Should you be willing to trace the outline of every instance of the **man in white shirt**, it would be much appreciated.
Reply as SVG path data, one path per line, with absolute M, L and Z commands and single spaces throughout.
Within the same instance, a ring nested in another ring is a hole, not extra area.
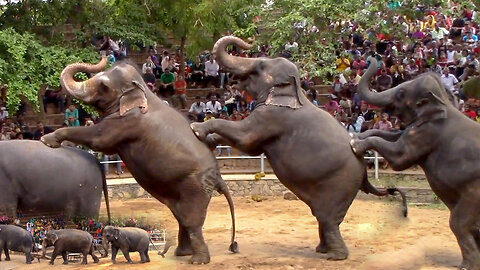
M 163 57 L 161 63 L 162 72 L 165 72 L 165 68 L 166 70 L 169 66 L 169 63 L 170 59 L 168 51 L 165 50 L 163 53 Z
M 201 102 L 201 98 L 200 96 L 196 96 L 195 99 L 195 101 L 191 106 L 188 112 L 196 117 L 198 122 L 203 122 L 204 116 L 206 109 L 205 103 Z
M 215 117 L 219 117 L 218 116 L 222 110 L 222 106 L 220 102 L 218 101 L 216 95 L 212 95 L 211 98 L 212 99 L 205 104 L 206 110 L 207 111 L 211 111 L 214 115 Z
M 217 62 L 215 60 L 213 55 L 210 55 L 210 60 L 205 63 L 205 75 L 206 79 L 205 83 L 205 87 L 208 87 L 211 83 L 214 87 L 218 87 L 219 75 L 219 66 Z
M 458 83 L 458 79 L 454 75 L 450 73 L 450 69 L 447 67 L 448 68 L 444 68 L 443 73 L 441 76 L 441 80 L 443 83 L 446 89 L 450 91 L 453 94 L 455 90 L 455 89 L 454 85 Z

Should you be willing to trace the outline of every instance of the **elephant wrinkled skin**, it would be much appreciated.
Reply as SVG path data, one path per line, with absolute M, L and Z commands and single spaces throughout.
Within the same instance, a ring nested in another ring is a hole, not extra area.
M 178 245 L 174 255 L 180 256 L 193 255 L 189 262 L 197 264 L 209 263 L 210 259 L 208 248 L 203 237 L 202 227 L 205 220 L 207 208 L 214 190 L 226 196 L 229 205 L 232 219 L 232 234 L 230 250 L 236 252 L 234 211 L 232 199 L 228 189 L 220 174 L 217 162 L 213 154 L 191 131 L 187 121 L 183 116 L 164 102 L 149 90 L 135 64 L 126 61 L 120 62 L 104 72 L 100 72 L 106 66 L 106 57 L 97 65 L 77 63 L 67 66 L 61 74 L 61 84 L 70 94 L 94 106 L 100 113 L 103 119 L 96 125 L 85 127 L 62 128 L 42 137 L 42 142 L 53 147 L 59 147 L 61 142 L 65 140 L 85 145 L 92 149 L 106 153 L 118 153 L 133 176 L 144 189 L 170 209 L 179 223 Z M 87 81 L 77 82 L 72 77 L 78 72 L 98 73 Z
M 40 142 L 27 140 L 0 141 L 0 189 L 3 193 L 0 197 L 0 215 L 17 216 L 17 208 L 27 215 L 58 214 L 64 213 L 70 216 L 80 216 L 92 218 L 97 218 L 100 209 L 102 189 L 104 193 L 108 216 L 110 217 L 107 188 L 104 173 L 97 159 L 87 152 L 73 147 L 63 147 L 59 149 L 54 149 L 47 147 Z
M 51 259 L 49 264 L 53 265 L 56 257 L 61 254 L 63 259 L 63 264 L 68 264 L 67 253 L 82 253 L 83 257 L 82 264 L 87 264 L 87 255 L 90 254 L 95 263 L 99 263 L 99 258 L 95 256 L 94 251 L 94 240 L 92 236 L 89 232 L 75 229 L 62 229 L 60 230 L 51 230 L 47 231 L 46 235 L 43 242 L 43 253 L 45 257 L 46 247 L 54 246 L 54 248 Z
M 213 52 L 219 64 L 240 78 L 240 88 L 248 91 L 259 103 L 253 112 L 242 121 L 210 120 L 204 123 L 193 123 L 191 127 L 197 136 L 211 146 L 221 143 L 231 145 L 250 155 L 265 153 L 279 180 L 299 198 L 307 204 L 318 221 L 320 242 L 316 249 L 325 259 L 342 260 L 348 258 L 348 250 L 339 231 L 339 226 L 359 189 L 365 192 L 380 196 L 394 193 L 397 189 L 377 190 L 368 182 L 366 170 L 363 159 L 355 156 L 349 145 L 350 138 L 346 130 L 329 114 L 310 103 L 300 87 L 298 69 L 294 64 L 283 58 L 243 58 L 231 56 L 226 53 L 226 47 L 232 44 L 239 48 L 248 49 L 249 45 L 236 37 L 225 37 L 216 42 Z
M 478 165 L 480 161 L 480 125 L 464 116 L 451 102 L 452 98 L 444 87 L 437 74 L 431 73 L 424 74 L 413 80 L 403 83 L 396 87 L 380 93 L 375 93 L 369 90 L 368 82 L 376 71 L 376 62 L 372 61 L 368 70 L 362 78 L 358 88 L 361 95 L 368 103 L 387 107 L 408 125 L 404 131 L 396 132 L 373 130 L 360 134 L 352 139 L 351 144 L 355 152 L 361 155 L 369 148 L 379 152 L 389 163 L 394 170 L 403 170 L 415 164 L 422 166 L 432 189 L 451 211 L 450 227 L 456 237 L 461 250 L 463 260 L 461 265 L 461 269 L 480 270 L 480 234 L 479 230 L 480 214 L 480 169 Z

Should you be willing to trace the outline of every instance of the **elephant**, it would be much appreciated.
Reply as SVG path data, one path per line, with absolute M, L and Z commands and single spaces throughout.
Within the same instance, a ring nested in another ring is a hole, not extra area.
M 99 261 L 98 257 L 94 255 L 94 241 L 93 237 L 89 232 L 75 229 L 62 229 L 60 230 L 51 230 L 47 232 L 43 242 L 43 252 L 45 256 L 46 247 L 54 246 L 53 254 L 52 255 L 49 264 L 53 265 L 56 257 L 60 254 L 62 255 L 64 261 L 63 264 L 68 264 L 67 252 L 76 253 L 82 253 L 83 257 L 82 264 L 87 264 L 87 254 L 90 254 L 95 263 L 98 263 Z
M 5 253 L 6 261 L 10 261 L 9 250 L 25 253 L 26 257 L 26 263 L 30 265 L 33 259 L 32 251 L 37 249 L 35 248 L 33 236 L 29 232 L 22 228 L 14 225 L 6 225 L 0 224 L 0 262 L 1 260 L 2 249 Z
M 387 108 L 402 121 L 406 124 L 405 130 L 393 132 L 372 130 L 353 137 L 351 141 L 352 148 L 360 157 L 368 148 L 379 152 L 389 163 L 392 169 L 399 171 L 406 169 L 415 164 L 419 165 L 424 171 L 430 186 L 434 192 L 450 210 L 450 228 L 456 237 L 462 253 L 461 269 L 480 270 L 480 235 L 479 231 L 480 213 L 480 169 L 478 165 L 480 161 L 480 125 L 464 116 L 456 107 L 449 92 L 445 88 L 437 74 L 433 73 L 427 73 L 380 93 L 375 93 L 369 90 L 369 80 L 377 71 L 376 61 L 373 59 L 367 71 L 362 77 L 358 89 L 360 95 L 368 103 Z
M 0 197 L 0 215 L 17 216 L 17 208 L 24 214 L 38 215 L 43 214 L 62 213 L 72 216 L 81 216 L 94 218 L 98 217 L 101 201 L 102 189 L 104 193 L 108 216 L 110 219 L 108 192 L 104 173 L 97 159 L 87 152 L 74 147 L 63 147 L 59 149 L 52 149 L 37 141 L 25 140 L 17 140 L 0 142 L 0 188 L 4 193 Z
M 258 155 L 265 153 L 278 179 L 300 199 L 309 206 L 318 223 L 320 243 L 316 248 L 321 257 L 332 260 L 342 260 L 348 258 L 348 250 L 340 234 L 339 225 L 343 220 L 348 209 L 359 190 L 379 196 L 391 194 L 399 190 L 395 188 L 378 190 L 369 183 L 363 159 L 354 155 L 349 145 L 350 138 L 346 130 L 332 116 L 310 103 L 300 86 L 298 69 L 293 63 L 284 58 L 244 58 L 232 56 L 226 53 L 226 46 L 234 45 L 238 48 L 247 49 L 251 46 L 239 38 L 228 36 L 218 40 L 212 50 L 216 60 L 221 66 L 239 78 L 239 89 L 245 89 L 257 102 L 256 107 L 246 119 L 239 121 L 230 121 L 219 119 L 214 119 L 201 123 L 191 123 L 192 130 L 198 137 L 212 147 L 218 144 L 230 145 L 249 155 Z M 403 196 L 404 211 L 406 215 L 406 202 Z
M 215 158 L 209 148 L 194 136 L 186 119 L 181 114 L 158 97 L 147 87 L 136 65 L 128 61 L 120 61 L 106 71 L 102 71 L 108 62 L 104 56 L 98 64 L 75 63 L 66 67 L 61 74 L 61 85 L 72 95 L 97 109 L 102 119 L 99 123 L 92 126 L 63 128 L 42 137 L 41 141 L 50 147 L 60 147 L 61 142 L 66 140 L 85 145 L 91 149 L 109 154 L 117 152 L 136 180 L 144 189 L 170 209 L 179 223 L 178 244 L 174 255 L 181 256 L 192 255 L 189 263 L 200 264 L 209 263 L 210 259 L 208 248 L 204 240 L 202 229 L 206 216 L 208 205 L 215 190 L 224 195 L 228 201 L 232 222 L 232 235 L 229 250 L 238 253 L 238 246 L 235 240 L 235 219 L 233 202 L 228 187 L 222 178 Z M 98 73 L 86 81 L 78 82 L 74 80 L 74 75 L 79 72 Z
M 142 263 L 150 262 L 148 252 L 150 241 L 149 235 L 146 231 L 139 228 L 134 227 L 116 228 L 112 226 L 106 226 L 103 231 L 103 236 L 112 246 L 112 262 L 115 263 L 117 253 L 119 249 L 121 250 L 128 262 L 128 263 L 132 264 L 133 262 L 130 257 L 129 252 L 139 251 Z

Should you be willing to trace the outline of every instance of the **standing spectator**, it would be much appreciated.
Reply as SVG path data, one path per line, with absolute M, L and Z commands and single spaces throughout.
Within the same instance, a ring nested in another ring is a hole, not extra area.
M 142 66 L 142 74 L 146 74 L 147 73 L 147 69 L 151 69 L 150 70 L 153 74 L 153 70 L 155 67 L 155 65 L 150 56 L 149 55 L 146 59 L 145 63 Z
M 441 76 L 441 80 L 447 90 L 449 91 L 453 94 L 455 90 L 455 86 L 458 82 L 458 80 L 454 75 L 450 73 L 450 69 L 448 67 L 443 69 L 443 73 Z
M 8 112 L 4 106 L 3 108 L 0 104 L 0 124 L 3 123 L 4 120 L 9 116 L 8 113 Z
M 44 126 L 42 122 L 40 121 L 38 122 L 37 123 L 37 129 L 34 133 L 34 140 L 40 140 L 41 137 L 45 135 L 53 132 L 54 130 L 51 128 L 47 126 Z
M 122 164 L 120 156 L 117 154 L 110 155 L 104 154 L 102 160 L 104 162 L 112 161 L 116 161 L 116 173 L 117 175 L 121 175 L 123 173 L 122 168 Z M 104 168 L 104 171 L 105 175 L 109 174 L 109 163 L 105 163 L 103 164 Z
M 219 117 L 218 116 L 222 110 L 222 106 L 220 102 L 218 101 L 217 100 L 217 96 L 215 95 L 211 95 L 210 100 L 205 104 L 206 110 L 206 111 L 210 111 L 215 117 Z
M 326 104 L 325 105 L 325 110 L 333 116 L 336 114 L 341 112 L 341 109 L 338 103 L 333 99 L 336 99 L 336 96 L 332 94 L 327 97 L 328 100 Z
M 168 51 L 165 50 L 163 53 L 163 57 L 161 63 L 162 72 L 166 72 L 164 71 L 169 67 L 170 59 Z
M 160 83 L 159 92 L 162 97 L 167 97 L 167 94 L 173 95 L 174 93 L 174 89 L 175 75 L 167 68 L 161 76 Z
M 219 78 L 219 66 L 212 55 L 211 54 L 210 59 L 210 60 L 205 63 L 205 74 L 206 78 L 205 79 L 205 87 L 207 87 L 211 84 L 212 86 L 217 87 L 218 82 Z
M 65 122 L 69 127 L 80 126 L 79 119 L 78 121 L 79 115 L 79 114 L 78 110 L 74 104 L 70 104 L 68 108 L 66 109 L 65 114 Z
M 174 84 L 175 92 L 175 93 L 172 97 L 172 99 L 174 107 L 179 108 L 184 110 L 187 105 L 187 101 L 186 92 L 187 94 L 186 88 L 187 84 L 183 76 L 181 75 L 180 74 Z
M 204 114 L 206 110 L 205 103 L 201 101 L 201 97 L 200 96 L 196 96 L 195 99 L 195 101 L 191 106 L 189 110 L 189 113 L 194 115 L 198 122 L 203 122 L 204 116 Z

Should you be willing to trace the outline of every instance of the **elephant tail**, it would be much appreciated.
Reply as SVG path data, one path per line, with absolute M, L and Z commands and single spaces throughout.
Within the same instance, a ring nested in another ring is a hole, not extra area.
M 404 217 L 408 217 L 408 209 L 407 204 L 406 197 L 405 193 L 397 188 L 390 188 L 380 189 L 380 190 L 374 187 L 368 180 L 367 172 L 366 174 L 365 172 L 365 176 L 360 189 L 361 190 L 367 194 L 372 194 L 380 197 L 383 196 L 390 195 L 394 195 L 395 192 L 398 192 L 402 198 L 403 213 Z
M 228 187 L 219 174 L 219 182 L 217 191 L 221 194 L 223 194 L 227 200 L 229 207 L 231 215 L 232 223 L 232 232 L 231 243 L 229 247 L 229 250 L 233 253 L 238 253 L 239 251 L 238 244 L 235 240 L 235 231 L 236 233 L 235 224 L 235 217 L 233 200 Z
M 102 181 L 103 191 L 105 199 L 105 205 L 106 203 L 108 221 L 108 225 L 111 225 L 111 217 L 109 201 L 108 189 L 105 172 L 100 163 L 98 161 L 98 166 L 102 174 Z

